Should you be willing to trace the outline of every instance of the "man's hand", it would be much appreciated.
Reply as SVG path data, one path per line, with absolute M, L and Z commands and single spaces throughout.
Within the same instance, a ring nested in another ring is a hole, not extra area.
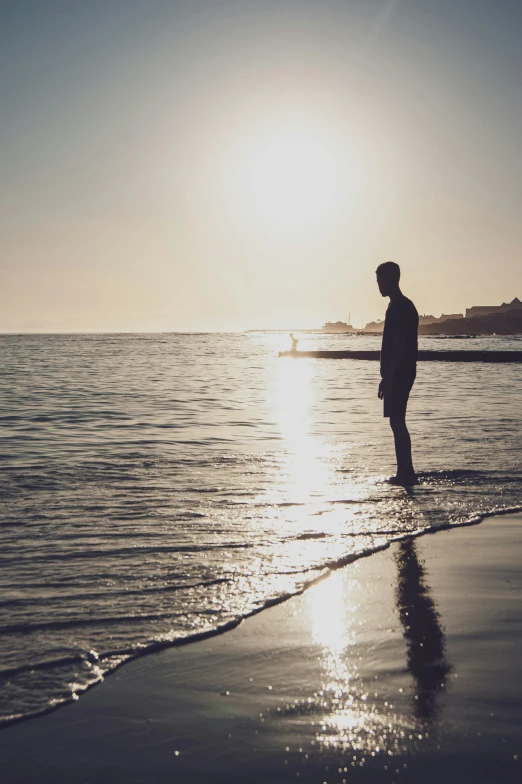
M 385 390 L 385 386 L 384 379 L 381 379 L 378 389 L 378 396 L 379 400 L 384 398 Z

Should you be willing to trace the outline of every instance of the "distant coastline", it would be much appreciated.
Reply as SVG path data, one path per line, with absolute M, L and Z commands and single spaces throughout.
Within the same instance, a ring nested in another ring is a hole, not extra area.
M 487 315 L 448 321 L 441 324 L 437 323 L 429 324 L 419 327 L 419 333 L 423 335 L 454 335 L 461 334 L 474 335 L 522 335 L 522 309 L 512 310 L 501 313 L 492 313 Z
M 495 306 L 475 306 L 466 309 L 465 314 L 442 314 L 439 318 L 429 315 L 420 315 L 419 320 L 419 335 L 491 335 L 495 334 L 504 335 L 515 335 L 522 334 L 522 302 L 516 297 L 510 302 Z M 364 332 L 382 332 L 384 321 L 371 322 L 365 326 Z
M 495 306 L 475 306 L 466 309 L 465 314 L 443 314 L 439 317 L 424 314 L 419 317 L 419 334 L 425 336 L 460 336 L 475 337 L 481 335 L 522 335 L 522 303 L 517 297 L 510 302 Z M 284 333 L 289 332 L 304 334 L 315 334 L 381 335 L 384 327 L 384 320 L 368 322 L 362 329 L 354 328 L 350 323 L 339 321 L 325 323 L 321 328 L 284 330 L 285 329 L 251 329 L 246 332 Z

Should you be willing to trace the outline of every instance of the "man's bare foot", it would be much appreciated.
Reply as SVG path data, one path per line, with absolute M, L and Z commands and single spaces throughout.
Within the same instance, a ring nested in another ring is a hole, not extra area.
M 415 473 L 411 473 L 406 475 L 398 474 L 388 479 L 387 483 L 394 485 L 408 487 L 418 484 L 418 479 Z

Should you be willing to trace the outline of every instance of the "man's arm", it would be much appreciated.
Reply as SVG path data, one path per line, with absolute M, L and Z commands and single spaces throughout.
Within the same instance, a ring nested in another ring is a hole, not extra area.
M 406 350 L 407 340 L 407 331 L 403 328 L 398 328 L 395 330 L 390 359 L 382 373 L 382 377 L 379 386 L 378 395 L 379 399 L 383 398 L 387 389 L 389 389 L 395 374 L 399 366 L 401 360 Z

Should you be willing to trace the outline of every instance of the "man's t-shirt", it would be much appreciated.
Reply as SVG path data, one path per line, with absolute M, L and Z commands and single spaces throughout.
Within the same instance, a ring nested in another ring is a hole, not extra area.
M 413 379 L 415 377 L 418 348 L 418 327 L 419 319 L 417 311 L 412 301 L 402 295 L 398 300 L 389 304 L 386 314 L 383 335 L 381 353 L 381 377 L 385 376 L 391 361 L 394 342 L 398 331 L 403 333 L 405 340 L 405 349 L 395 373 L 395 378 Z

